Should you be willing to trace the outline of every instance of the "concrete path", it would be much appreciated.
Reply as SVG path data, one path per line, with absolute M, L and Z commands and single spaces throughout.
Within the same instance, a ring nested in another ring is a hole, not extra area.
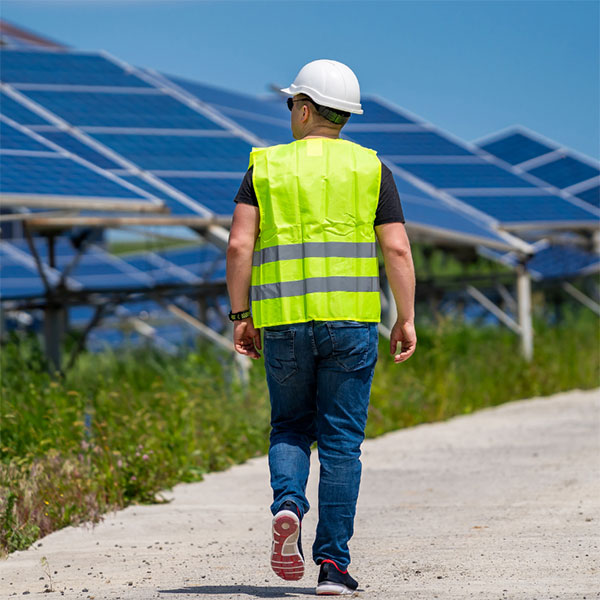
M 516 402 L 444 422 L 400 431 L 364 443 L 363 477 L 350 570 L 360 583 L 358 596 L 369 600 L 416 599 L 600 599 L 600 389 Z M 275 576 L 269 569 L 270 523 L 267 459 L 261 457 L 222 473 L 208 475 L 204 482 L 176 486 L 170 504 L 132 507 L 112 515 L 94 528 L 68 528 L 46 537 L 29 550 L 15 553 L 0 564 L 0 598 L 43 594 L 43 598 L 205 600 L 268 598 L 301 598 L 313 596 L 318 569 L 311 562 L 302 581 L 288 584 Z M 316 510 L 309 511 L 303 523 L 304 547 L 309 551 L 314 533 Z M 316 467 L 309 486 L 309 499 L 316 508 Z M 55 592 L 42 594 L 50 582 L 41 559 L 45 556 Z

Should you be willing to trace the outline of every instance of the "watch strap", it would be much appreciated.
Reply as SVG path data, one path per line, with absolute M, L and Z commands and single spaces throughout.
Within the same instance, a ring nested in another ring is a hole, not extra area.
M 236 321 L 245 319 L 251 316 L 251 312 L 248 308 L 247 310 L 234 313 L 233 312 L 229 312 L 229 319 L 232 321 Z

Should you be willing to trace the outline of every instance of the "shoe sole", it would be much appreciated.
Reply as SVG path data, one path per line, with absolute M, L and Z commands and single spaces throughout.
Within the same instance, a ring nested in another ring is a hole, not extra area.
M 343 584 L 336 583 L 330 582 L 323 582 L 317 586 L 316 591 L 316 595 L 353 595 L 356 591 L 349 588 Z
M 273 539 L 271 557 L 271 566 L 274 572 L 281 578 L 288 581 L 295 581 L 301 579 L 304 574 L 304 560 L 301 555 L 297 544 L 300 531 L 300 521 L 297 515 L 290 511 L 282 510 L 275 515 L 272 524 L 272 531 Z

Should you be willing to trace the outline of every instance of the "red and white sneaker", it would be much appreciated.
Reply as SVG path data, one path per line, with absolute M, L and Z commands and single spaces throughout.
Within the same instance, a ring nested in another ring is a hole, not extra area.
M 293 581 L 301 579 L 304 574 L 304 560 L 301 543 L 301 523 L 298 509 L 292 501 L 285 501 L 274 517 L 272 523 L 272 531 L 273 537 L 271 557 L 271 566 L 274 572 L 284 580 Z

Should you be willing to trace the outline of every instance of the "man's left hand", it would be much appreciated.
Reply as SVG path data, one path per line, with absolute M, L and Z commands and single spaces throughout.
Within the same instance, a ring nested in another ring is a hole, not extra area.
M 234 329 L 233 338 L 235 350 L 239 353 L 243 355 L 249 356 L 254 359 L 259 359 L 261 356 L 258 351 L 262 349 L 261 341 L 260 330 L 255 328 L 253 322 L 252 317 L 247 317 L 249 318 L 234 322 Z

